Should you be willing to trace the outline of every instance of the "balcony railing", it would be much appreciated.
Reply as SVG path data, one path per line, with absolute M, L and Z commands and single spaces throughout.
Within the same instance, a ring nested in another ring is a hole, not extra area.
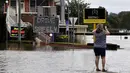
M 46 44 L 50 43 L 51 39 L 52 38 L 47 35 L 47 34 L 40 32 L 39 34 L 38 32 L 38 38 L 41 40 L 43 40 L 41 41 L 46 43 Z

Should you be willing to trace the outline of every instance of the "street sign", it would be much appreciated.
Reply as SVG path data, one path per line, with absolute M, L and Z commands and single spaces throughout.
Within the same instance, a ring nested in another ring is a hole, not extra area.
M 11 32 L 10 37 L 14 37 L 18 38 L 18 27 L 11 27 Z M 25 36 L 25 27 L 21 27 L 21 38 L 24 38 Z
M 36 33 L 40 32 L 47 33 L 59 33 L 59 19 L 55 17 L 36 17 L 35 19 L 34 32 Z
M 84 23 L 106 23 L 106 12 L 105 8 L 88 8 L 84 10 Z
M 76 23 L 77 19 L 78 18 L 74 17 L 74 25 Z
M 76 25 L 75 24 L 77 20 L 77 17 L 70 17 L 69 19 L 72 25 Z
M 73 17 L 69 17 L 69 19 L 72 25 L 73 21 Z

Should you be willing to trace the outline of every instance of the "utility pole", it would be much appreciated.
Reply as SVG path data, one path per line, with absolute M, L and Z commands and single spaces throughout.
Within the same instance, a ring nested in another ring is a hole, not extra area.
M 8 27 L 6 23 L 6 50 L 8 50 Z M 9 5 L 10 2 L 6 0 L 6 5 L 8 5 L 7 8 L 8 8 L 10 4 Z
M 79 6 L 79 0 L 78 1 L 78 26 L 79 24 L 80 15 L 79 13 L 80 9 L 79 11 L 80 7 L 79 9 L 80 4 Z
M 21 0 L 16 0 L 17 13 L 17 18 L 18 30 L 18 36 L 19 46 L 20 48 L 21 42 L 21 19 L 20 21 L 21 17 Z
M 69 28 L 70 23 L 69 22 L 69 2 L 67 7 L 68 11 L 68 28 Z M 69 38 L 70 38 L 69 35 L 70 31 L 69 33 L 70 30 L 68 29 L 68 44 L 70 39 Z
M 64 0 L 60 0 L 61 8 L 61 23 L 64 24 L 65 16 L 65 1 Z
M 37 10 L 37 0 L 35 0 L 35 13 Z

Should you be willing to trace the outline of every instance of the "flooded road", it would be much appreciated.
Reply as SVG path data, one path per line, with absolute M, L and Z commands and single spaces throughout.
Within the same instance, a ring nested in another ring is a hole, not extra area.
M 94 73 L 95 71 L 95 67 L 94 60 L 95 58 L 94 53 L 92 49 L 76 49 L 72 47 L 61 47 L 57 46 L 53 47 L 49 46 L 35 47 L 30 47 L 30 45 L 26 45 L 26 47 L 22 47 L 21 49 L 18 49 L 18 47 L 16 44 L 12 44 L 8 46 L 8 49 L 4 49 L 4 48 L 0 46 L 1 47 L 0 56 L 0 73 Z M 107 63 L 106 64 L 106 68 L 109 72 L 110 71 L 121 73 L 130 73 L 130 45 L 129 47 L 130 39 L 130 35 L 127 41 L 127 39 L 115 39 L 112 37 L 111 39 L 109 38 L 108 42 L 112 42 L 113 38 L 114 40 L 114 42 L 120 44 L 123 49 L 119 49 L 115 51 L 111 50 L 107 50 L 106 59 Z M 101 59 L 100 61 L 100 69 L 101 67 Z
M 47 51 L 43 52 L 39 51 L 2 51 L 0 52 L 1 56 L 0 62 L 2 63 L 0 64 L 4 66 L 0 68 L 4 69 L 3 70 L 3 71 L 1 70 L 0 72 L 4 72 L 15 73 L 70 73 L 74 72 L 79 73 L 79 72 L 83 73 L 81 72 L 86 72 L 91 71 L 94 67 L 92 63 L 93 63 L 93 57 L 89 56 L 89 55 L 90 51 L 92 54 L 92 51 L 91 50 L 85 51 L 82 50 L 82 51 L 77 50 L 73 51 L 69 50 L 71 51 Z M 88 56 L 89 57 L 86 57 L 84 56 Z M 91 65 L 91 69 L 90 67 Z M 86 53 L 87 52 L 89 53 Z
M 47 48 L 45 47 L 43 48 L 44 47 L 36 49 L 34 50 L 36 51 L 21 51 L 15 50 L 17 51 L 9 50 L 0 51 L 0 73 L 92 73 L 95 71 L 94 58 L 94 54 L 92 49 L 73 49 L 56 51 L 57 50 L 52 50 L 52 48 L 47 50 Z M 122 49 L 121 50 L 115 51 L 113 51 L 107 50 L 107 64 L 106 66 L 107 70 L 116 72 L 121 73 L 130 73 L 130 54 L 130 50 L 126 49 L 127 50 Z M 45 49 L 46 48 L 46 51 Z M 101 69 L 101 66 L 100 67 Z

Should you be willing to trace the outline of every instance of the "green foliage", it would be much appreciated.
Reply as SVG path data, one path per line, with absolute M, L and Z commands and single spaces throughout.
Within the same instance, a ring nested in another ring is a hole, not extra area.
M 78 17 L 78 15 L 79 15 L 79 19 L 77 20 L 76 24 L 78 24 L 78 20 L 79 20 L 79 24 L 83 24 L 83 9 L 87 8 L 88 6 L 89 8 L 90 3 L 85 3 L 84 0 L 71 0 L 71 2 L 69 2 L 69 0 L 67 0 L 68 2 L 68 5 L 70 12 L 69 16 L 72 17 Z M 78 14 L 78 13 L 79 13 L 79 14 Z
M 87 28 L 88 32 L 92 32 L 93 30 L 93 24 L 88 24 L 88 30 Z
M 111 27 L 116 28 L 120 27 L 118 26 L 120 22 L 120 19 L 119 19 L 117 14 L 113 13 L 110 13 L 109 17 L 108 15 L 108 22 L 110 23 Z
M 23 43 L 22 45 L 24 48 L 24 50 L 29 51 L 33 50 L 33 44 L 31 44 Z
M 62 39 L 67 39 L 68 37 L 68 35 L 60 35 L 59 38 Z
M 33 27 L 32 26 L 28 26 L 25 30 L 25 39 L 28 40 L 33 40 L 34 36 L 33 31 Z
M 130 12 L 128 11 L 123 12 L 125 11 L 121 12 L 118 14 L 114 13 L 110 13 L 108 16 L 108 19 L 107 20 L 109 24 L 111 27 L 112 28 L 126 29 L 130 29 Z
M 130 12 L 124 12 L 122 16 L 120 14 L 121 18 L 120 16 L 121 19 L 120 24 L 120 28 L 123 28 L 130 29 Z
M 0 50 L 2 50 L 6 49 L 6 44 L 4 43 L 0 43 Z
M 56 42 L 67 42 L 68 40 L 68 35 L 60 35 L 56 37 Z

